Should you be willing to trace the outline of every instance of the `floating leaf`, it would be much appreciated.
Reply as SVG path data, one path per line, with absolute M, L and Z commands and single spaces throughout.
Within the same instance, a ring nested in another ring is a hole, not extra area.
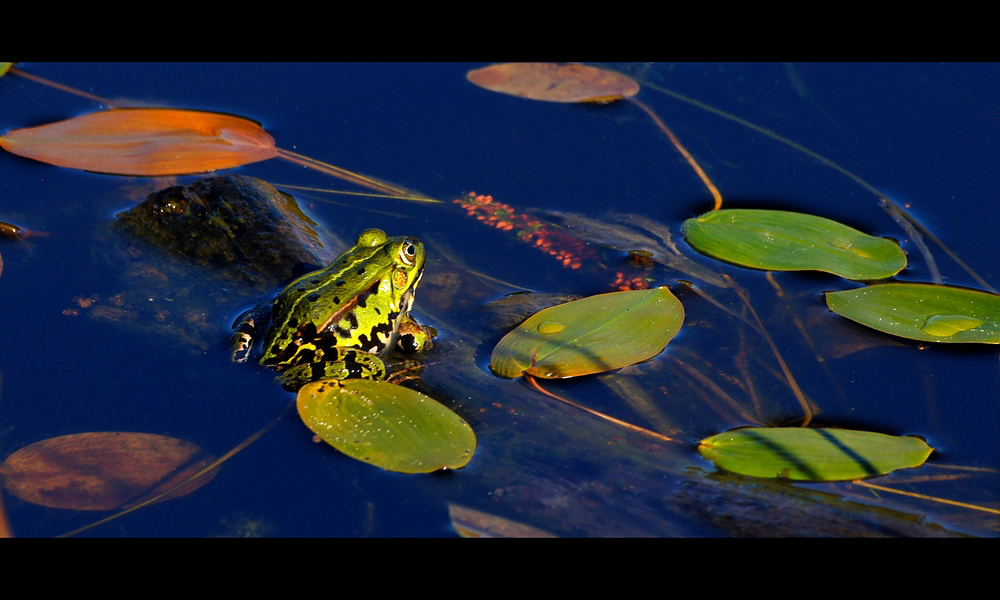
M 720 468 L 734 473 L 763 478 L 780 478 L 804 481 L 830 481 L 851 480 L 882 475 L 898 469 L 921 466 L 933 450 L 922 439 L 915 437 L 892 436 L 879 433 L 839 429 L 794 428 L 752 428 L 730 431 L 701 440 L 698 449 L 699 453 Z
M 452 525 L 461 537 L 469 538 L 552 538 L 556 536 L 544 530 L 532 526 L 449 502 L 447 503 Z
M 413 390 L 381 381 L 353 379 L 348 381 L 325 380 L 309 383 L 299 390 L 297 398 L 298 412 L 308 428 L 329 444 L 351 457 L 388 470 L 409 473 L 426 473 L 442 469 L 456 469 L 465 466 L 473 456 L 477 441 L 471 427 L 455 413 L 434 400 Z
M 547 308 L 533 315 L 504 337 L 493 350 L 490 368 L 502 377 L 518 377 L 525 373 L 542 378 L 565 378 L 603 372 L 647 360 L 659 354 L 680 329 L 684 316 L 683 306 L 667 287 L 653 289 L 606 293 Z
M 471 83 L 492 91 L 537 100 L 572 103 L 581 102 L 609 102 L 638 94 L 639 86 L 633 79 L 618 73 L 580 64 L 531 63 L 509 63 L 494 65 L 470 71 L 466 77 Z
M 713 211 L 687 220 L 681 225 L 688 242 L 699 252 L 737 265 L 768 270 L 819 270 L 854 280 L 874 280 L 893 276 L 906 266 L 906 256 L 893 240 L 871 236 L 840 223 L 817 216 L 776 210 L 729 209 Z
M 194 444 L 170 437 L 152 434 L 124 432 L 96 432 L 77 434 L 47 439 L 21 449 L 8 457 L 0 466 L 0 473 L 9 492 L 23 500 L 48 507 L 81 510 L 108 510 L 139 502 L 162 492 L 194 475 L 216 460 Z M 215 469 L 166 495 L 162 500 L 183 496 L 209 482 L 218 473 Z
M 956 343 L 985 343 L 1000 344 L 1000 295 L 969 289 L 942 285 L 910 283 L 887 283 L 857 289 L 826 293 L 827 304 L 832 311 L 844 317 L 888 334 L 922 341 Z
M 138 108 L 106 110 L 36 127 L 15 130 L 0 138 L 0 146 L 15 154 L 54 165 L 105 173 L 141 176 L 175 175 L 206 172 L 235 167 L 272 158 L 278 155 L 274 139 L 253 121 L 228 114 L 188 110 Z

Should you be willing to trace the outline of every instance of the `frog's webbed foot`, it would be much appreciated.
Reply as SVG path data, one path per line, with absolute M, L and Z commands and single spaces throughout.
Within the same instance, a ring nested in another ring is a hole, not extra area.
M 432 338 L 437 336 L 437 330 L 431 327 L 419 325 L 408 313 L 400 323 L 397 332 L 397 340 L 396 345 L 399 350 L 408 354 L 413 354 L 427 351 L 431 349 L 433 345 Z
M 256 336 L 256 327 L 250 310 L 239 317 L 234 325 L 234 333 L 232 337 L 232 361 L 239 363 L 246 362 L 252 349 L 254 339 Z

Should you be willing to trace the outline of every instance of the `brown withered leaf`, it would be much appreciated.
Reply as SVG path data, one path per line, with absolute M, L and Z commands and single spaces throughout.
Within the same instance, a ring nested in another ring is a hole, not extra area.
M 161 435 L 127 432 L 90 432 L 51 438 L 30 445 L 10 455 L 0 466 L 4 484 L 10 493 L 25 501 L 49 507 L 79 510 L 109 510 L 140 502 L 156 495 L 189 478 L 213 462 L 215 458 L 193 443 Z M 208 482 L 215 476 L 218 469 L 214 469 L 172 492 L 160 500 L 172 499 L 190 493 Z
M 583 102 L 596 103 L 605 103 L 633 96 L 639 92 L 639 84 L 629 77 L 615 72 L 579 64 L 533 63 L 507 63 L 494 65 L 470 71 L 466 77 L 471 83 L 489 90 L 535 100 L 571 103 Z

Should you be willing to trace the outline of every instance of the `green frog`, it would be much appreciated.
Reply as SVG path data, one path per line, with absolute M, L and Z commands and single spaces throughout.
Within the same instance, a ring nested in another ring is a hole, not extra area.
M 378 228 L 361 232 L 356 244 L 327 267 L 307 274 L 291 282 L 273 301 L 263 303 L 240 316 L 233 325 L 233 361 L 247 361 L 256 339 L 264 335 L 259 364 L 279 371 L 278 380 L 288 389 L 295 389 L 310 381 L 328 378 L 341 379 L 354 378 L 385 379 L 386 369 L 380 357 L 395 343 L 404 352 L 418 352 L 429 349 L 433 330 L 419 326 L 409 315 L 416 288 L 422 276 L 425 260 L 424 245 L 416 238 L 404 236 L 389 237 Z

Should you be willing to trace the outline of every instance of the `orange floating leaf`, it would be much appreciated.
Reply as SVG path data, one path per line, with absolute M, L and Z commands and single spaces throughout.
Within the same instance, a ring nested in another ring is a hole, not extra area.
M 278 155 L 274 139 L 254 121 L 227 114 L 179 109 L 138 108 L 105 110 L 45 125 L 15 130 L 0 138 L 0 146 L 15 154 L 54 165 L 104 173 L 139 176 L 157 176 L 199 173 L 235 167 L 272 158 Z
M 48 507 L 81 510 L 108 510 L 135 503 L 163 492 L 194 475 L 216 460 L 196 445 L 178 439 L 153 434 L 122 432 L 96 432 L 57 437 L 34 443 L 10 455 L 0 466 L 4 485 L 10 493 L 23 500 Z M 212 479 L 218 471 L 214 469 L 168 494 L 162 500 L 179 497 L 194 491 Z
M 494 65 L 470 71 L 466 77 L 471 83 L 489 90 L 530 99 L 566 103 L 587 102 L 605 103 L 636 95 L 639 90 L 639 84 L 629 77 L 615 72 L 579 64 L 527 63 L 510 63 Z

